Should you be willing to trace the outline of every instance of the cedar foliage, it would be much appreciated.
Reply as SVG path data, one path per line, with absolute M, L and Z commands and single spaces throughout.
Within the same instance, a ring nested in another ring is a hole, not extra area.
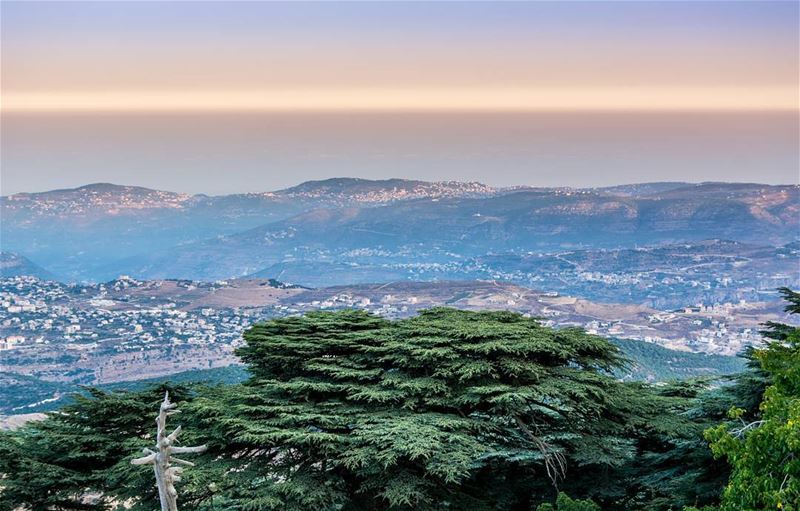
M 601 508 L 595 503 L 590 500 L 585 500 L 573 499 L 563 493 L 559 493 L 555 505 L 548 503 L 544 503 L 537 506 L 536 511 L 601 511 Z
M 219 433 L 249 452 L 267 470 L 264 487 L 253 490 L 281 502 L 284 509 L 529 509 L 534 501 L 547 497 L 572 463 L 589 471 L 619 465 L 632 455 L 632 444 L 620 436 L 628 417 L 626 388 L 607 374 L 623 362 L 616 348 L 606 340 L 575 329 L 555 330 L 543 327 L 535 320 L 510 312 L 472 312 L 434 308 L 407 320 L 389 321 L 360 311 L 322 312 L 275 320 L 252 328 L 245 335 L 247 345 L 238 352 L 255 376 L 235 401 L 236 417 L 226 418 L 217 401 L 201 400 L 225 424 Z
M 0 479 L 0 510 L 11 510 L 23 505 L 34 511 L 57 510 L 93 510 L 110 509 L 114 499 L 123 500 L 130 498 L 147 502 L 157 502 L 158 498 L 152 480 L 152 474 L 130 469 L 129 461 L 134 455 L 138 456 L 142 448 L 152 443 L 153 431 L 153 410 L 157 410 L 164 391 L 168 390 L 175 398 L 185 402 L 191 398 L 186 388 L 173 386 L 159 386 L 140 393 L 115 392 L 111 393 L 89 388 L 85 394 L 75 396 L 75 402 L 49 415 L 46 420 L 33 422 L 18 430 L 0 435 L 0 474 L 5 475 L 4 480 Z M 151 510 L 152 505 L 144 505 L 137 508 Z
M 702 432 L 725 420 L 727 410 L 738 403 L 748 420 L 761 420 L 768 410 L 757 404 L 769 383 L 781 397 L 797 380 L 784 348 L 792 345 L 791 331 L 780 326 L 778 345 L 751 354 L 764 370 L 752 369 L 723 387 L 711 381 L 689 381 L 655 385 L 618 381 L 611 375 L 625 363 L 615 345 L 577 329 L 552 330 L 532 319 L 510 312 L 469 312 L 438 307 L 408 319 L 392 321 L 360 311 L 321 312 L 273 320 L 249 329 L 239 353 L 253 375 L 246 383 L 211 387 L 168 387 L 183 411 L 175 420 L 187 430 L 186 442 L 210 445 L 178 488 L 182 510 L 305 511 L 495 510 L 528 511 L 535 509 L 585 509 L 662 511 L 715 504 L 729 476 L 724 443 L 717 442 L 715 461 Z M 0 435 L 0 509 L 63 510 L 106 510 L 123 501 L 134 511 L 152 510 L 157 499 L 151 475 L 128 464 L 152 440 L 152 418 L 166 387 L 161 385 L 135 392 L 87 390 L 81 398 L 44 420 Z M 734 459 L 733 485 L 740 473 Z
M 714 463 L 701 435 L 714 422 L 699 411 L 706 383 L 657 386 L 617 381 L 608 375 L 624 363 L 614 345 L 576 329 L 552 330 L 516 313 L 434 309 L 408 320 L 390 321 L 355 310 L 276 320 L 249 330 L 241 355 L 255 375 L 237 400 L 237 417 L 229 420 L 219 434 L 240 441 L 236 450 L 270 446 L 254 456 L 270 460 L 252 466 L 268 466 L 271 472 L 259 474 L 266 483 L 254 490 L 254 501 L 279 502 L 288 508 L 341 509 L 440 509 L 443 504 L 454 509 L 525 509 L 555 496 L 555 486 L 579 496 L 589 496 L 615 509 L 670 509 L 676 505 L 714 502 L 725 479 L 724 464 Z M 215 417 L 226 417 L 213 400 L 200 400 Z

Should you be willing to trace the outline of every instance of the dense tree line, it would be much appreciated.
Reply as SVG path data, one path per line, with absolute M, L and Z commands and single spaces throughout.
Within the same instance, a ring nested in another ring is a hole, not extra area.
M 124 504 L 134 510 L 153 510 L 158 502 L 150 471 L 129 464 L 154 438 L 153 418 L 166 389 L 183 412 L 173 420 L 184 427 L 183 442 L 210 446 L 179 484 L 180 506 L 185 510 L 377 511 L 382 510 L 485 510 L 532 511 L 665 510 L 718 505 L 722 510 L 800 509 L 800 329 L 780 324 L 768 324 L 769 344 L 748 353 L 749 370 L 725 381 L 697 380 L 652 384 L 619 381 L 613 374 L 627 363 L 615 344 L 577 329 L 549 329 L 532 319 L 510 312 L 469 312 L 439 307 L 408 319 L 393 321 L 358 311 L 321 312 L 274 320 L 250 328 L 239 353 L 252 374 L 245 383 L 214 386 L 160 385 L 137 392 L 89 390 L 48 418 L 0 436 L 0 509 L 63 510 L 101 510 Z M 784 289 L 791 313 L 800 313 L 800 295 Z

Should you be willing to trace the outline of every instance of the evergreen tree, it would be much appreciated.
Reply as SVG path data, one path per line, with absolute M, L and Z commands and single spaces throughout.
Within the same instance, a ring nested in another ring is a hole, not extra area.
M 34 511 L 57 510 L 92 510 L 111 509 L 114 501 L 130 501 L 136 509 L 151 511 L 158 500 L 151 473 L 130 466 L 130 459 L 140 455 L 142 448 L 153 443 L 153 410 L 157 408 L 166 389 L 176 400 L 187 401 L 192 399 L 186 388 L 162 385 L 140 392 L 106 392 L 88 388 L 85 394 L 76 395 L 73 403 L 49 415 L 46 420 L 32 422 L 17 430 L 0 433 L 0 509 L 11 510 L 20 507 Z M 186 496 L 182 495 L 183 502 L 191 505 L 205 498 L 201 475 L 188 478 Z
M 601 511 L 600 506 L 590 500 L 585 500 L 573 499 L 563 493 L 559 493 L 554 507 L 551 503 L 540 504 L 536 509 L 536 511 Z
M 612 376 L 625 362 L 613 344 L 577 329 L 553 330 L 518 314 L 506 312 L 470 312 L 438 308 L 408 319 L 392 321 L 360 311 L 324 312 L 273 320 L 249 329 L 239 353 L 252 375 L 248 382 L 210 387 L 168 387 L 182 411 L 177 421 L 186 428 L 186 442 L 210 446 L 181 484 L 181 510 L 311 511 L 490 510 L 529 511 L 554 500 L 558 510 L 585 509 L 615 511 L 660 511 L 715 503 L 727 480 L 729 460 L 734 469 L 722 503 L 725 509 L 797 508 L 797 394 L 798 388 L 797 327 L 770 325 L 772 345 L 750 353 L 759 366 L 725 385 L 703 380 L 651 385 L 618 381 Z M 107 392 L 89 389 L 70 405 L 16 431 L 0 433 L 0 509 L 61 510 L 107 510 L 122 501 L 134 511 L 151 511 L 157 499 L 151 475 L 128 463 L 153 441 L 153 413 L 167 388 L 160 386 L 137 392 Z M 701 432 L 723 420 L 728 409 L 741 402 L 734 414 L 744 425 L 730 422 L 709 431 L 718 460 L 714 460 Z
M 734 422 L 722 424 L 706 432 L 715 456 L 725 457 L 732 466 L 731 478 L 723 494 L 721 509 L 726 511 L 743 510 L 778 509 L 792 511 L 800 510 L 800 327 L 773 323 L 768 325 L 768 338 L 775 339 L 764 348 L 756 350 L 754 354 L 764 370 L 771 378 L 771 384 L 766 388 L 760 408 L 760 419 L 747 421 L 746 409 L 733 407 L 728 415 Z M 800 294 L 784 288 L 780 291 L 790 303 L 785 309 L 792 314 L 800 314 Z
M 226 402 L 205 397 L 196 400 L 214 433 L 229 442 L 231 455 L 250 457 L 247 491 L 250 509 L 424 509 L 529 509 L 532 503 L 546 499 L 568 471 L 601 474 L 605 468 L 620 466 L 634 455 L 633 442 L 624 436 L 632 415 L 630 389 L 608 375 L 622 363 L 618 350 L 606 340 L 575 329 L 553 330 L 519 314 L 507 312 L 471 312 L 440 308 L 426 311 L 410 319 L 391 321 L 359 311 L 321 312 L 274 320 L 245 332 L 246 346 L 238 351 L 255 377 Z

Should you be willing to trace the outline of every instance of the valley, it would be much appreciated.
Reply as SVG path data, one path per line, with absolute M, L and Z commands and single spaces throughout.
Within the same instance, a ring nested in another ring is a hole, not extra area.
M 500 189 L 477 183 L 338 178 L 304 183 L 284 190 L 222 196 L 191 195 L 107 184 L 0 198 L 2 249 L 0 260 L 0 374 L 6 390 L 26 397 L 5 404 L 5 412 L 23 413 L 59 400 L 77 385 L 118 385 L 183 373 L 223 371 L 240 363 L 234 352 L 246 328 L 260 321 L 317 310 L 361 309 L 390 318 L 403 318 L 439 305 L 472 310 L 495 309 L 517 311 L 556 328 L 577 327 L 615 340 L 635 362 L 621 377 L 654 380 L 736 372 L 743 362 L 732 356 L 759 342 L 765 321 L 790 322 L 777 295 L 778 287 L 800 288 L 800 187 L 721 183 L 649 183 L 590 189 L 513 187 Z
M 693 353 L 730 356 L 759 341 L 761 324 L 767 321 L 788 321 L 780 302 L 728 303 L 664 311 L 638 305 L 606 304 L 496 281 L 397 282 L 384 284 L 367 284 L 310 289 L 267 280 L 237 280 L 210 282 L 175 280 L 142 281 L 126 277 L 98 285 L 68 285 L 27 276 L 0 280 L 0 324 L 3 334 L 0 344 L 3 378 L 12 382 L 23 375 L 56 384 L 105 384 L 146 379 L 192 370 L 223 367 L 238 363 L 233 351 L 241 342 L 241 333 L 251 324 L 275 317 L 298 314 L 314 310 L 362 309 L 390 318 L 408 317 L 426 308 L 445 306 L 471 310 L 512 310 L 541 319 L 543 324 L 560 328 L 579 327 L 599 335 L 645 343 L 672 350 L 677 358 Z M 734 363 L 719 357 L 693 362 L 684 375 L 718 374 Z M 656 368 L 641 368 L 636 377 L 654 379 Z

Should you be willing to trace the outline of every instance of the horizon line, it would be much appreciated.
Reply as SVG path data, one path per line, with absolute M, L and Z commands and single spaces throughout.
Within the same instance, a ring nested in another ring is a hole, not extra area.
M 6 92 L 0 102 L 0 110 L 4 113 L 169 113 L 328 112 L 425 112 L 436 113 L 459 112 L 753 112 L 799 112 L 800 104 L 795 87 L 700 87 L 678 88 L 613 87 L 609 88 L 546 88 L 438 89 L 348 89 L 334 90 L 296 89 L 287 90 L 191 91 L 94 91 Z

